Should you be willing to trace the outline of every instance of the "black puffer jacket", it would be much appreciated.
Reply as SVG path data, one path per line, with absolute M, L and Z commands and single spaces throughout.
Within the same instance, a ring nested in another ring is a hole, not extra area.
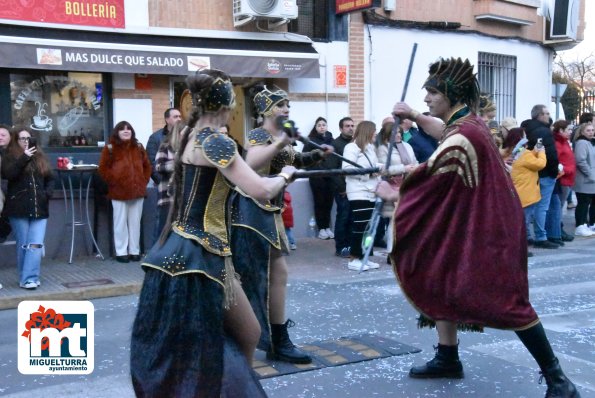
M 323 136 L 319 134 L 313 136 L 309 135 L 308 138 L 311 142 L 319 146 L 312 145 L 310 142 L 305 144 L 302 150 L 303 153 L 307 153 L 317 149 L 322 145 L 326 144 L 327 145 L 332 146 L 333 140 L 332 132 L 326 131 Z M 331 168 L 331 163 L 330 158 L 333 156 L 331 155 L 325 158 L 320 162 L 314 164 L 306 168 L 312 170 L 323 170 Z
M 535 119 L 530 119 L 523 122 L 521 125 L 525 130 L 528 141 L 528 147 L 532 149 L 535 145 L 538 138 L 541 138 L 544 146 L 547 162 L 545 168 L 539 171 L 539 178 L 547 177 L 556 178 L 558 174 L 558 162 L 559 164 L 555 143 L 551 129 L 547 124 Z
M 342 156 L 344 151 L 345 146 L 352 141 L 352 137 L 345 137 L 341 134 L 336 138 L 334 139 L 332 144 L 334 149 L 334 152 Z M 333 176 L 333 188 L 336 193 L 346 193 L 346 188 L 345 177 L 341 176 Z M 328 159 L 329 165 L 329 169 L 342 169 L 342 159 L 336 156 L 329 156 Z
M 53 175 L 44 176 L 39 173 L 35 164 L 27 171 L 26 166 L 31 162 L 35 162 L 35 159 L 23 154 L 19 157 L 15 159 L 7 151 L 2 158 L 2 176 L 8 180 L 8 185 L 6 198 L 3 215 L 9 217 L 44 219 L 49 217 L 49 199 L 51 198 L 53 190 Z

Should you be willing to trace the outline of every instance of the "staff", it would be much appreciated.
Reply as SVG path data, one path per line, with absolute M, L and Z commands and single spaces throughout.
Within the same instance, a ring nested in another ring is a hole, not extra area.
M 360 165 L 358 169 L 337 169 L 315 170 L 302 170 L 296 171 L 293 175 L 293 179 L 302 178 L 311 178 L 333 176 L 359 175 L 379 173 L 381 168 L 375 167 L 364 168 Z
M 360 274 L 366 266 L 373 246 L 374 237 L 380 219 L 383 202 L 381 198 L 377 197 L 371 219 L 370 220 L 363 235 L 362 242 L 362 247 L 364 255 L 359 271 Z M 391 162 L 391 157 L 395 143 L 395 139 L 400 123 L 400 117 L 394 114 L 394 124 L 392 128 L 389 143 L 389 149 L 385 167 L 387 170 Z M 406 95 L 417 48 L 417 43 L 414 43 L 411 54 L 404 86 L 401 98 L 401 102 L 404 102 Z M 386 175 L 383 179 L 387 179 Z
M 304 145 L 308 144 L 313 146 L 324 151 L 328 150 L 325 147 L 320 145 L 301 135 L 295 125 L 295 122 L 291 120 L 286 120 L 281 117 L 276 120 L 278 127 L 283 129 L 290 137 L 295 137 L 296 140 L 301 141 Z M 335 156 L 348 163 L 358 168 L 362 168 L 362 166 L 351 160 L 347 159 L 341 155 L 333 151 L 329 153 Z

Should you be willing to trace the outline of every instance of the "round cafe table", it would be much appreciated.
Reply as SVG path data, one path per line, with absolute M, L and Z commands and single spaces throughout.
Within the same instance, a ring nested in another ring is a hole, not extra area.
M 83 231 L 87 231 L 99 257 L 104 261 L 104 257 L 98 246 L 92 230 L 89 213 L 89 194 L 94 172 L 99 168 L 95 165 L 75 165 L 72 169 L 62 168 L 54 169 L 60 180 L 64 198 L 66 218 L 66 225 L 71 226 L 71 243 L 69 261 L 71 264 L 73 258 L 75 239 L 75 233 L 76 227 L 86 227 Z M 73 180 L 77 176 L 78 186 L 74 187 Z M 84 201 L 84 213 L 83 210 L 83 190 L 85 190 Z M 65 183 L 65 179 L 68 184 L 68 193 Z M 84 189 L 85 179 L 87 180 L 86 185 L 86 189 Z

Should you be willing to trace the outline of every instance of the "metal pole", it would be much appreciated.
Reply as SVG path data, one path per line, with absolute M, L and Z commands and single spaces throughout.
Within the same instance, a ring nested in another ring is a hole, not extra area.
M 371 218 L 363 235 L 362 242 L 362 247 L 364 254 L 359 271 L 361 273 L 368 261 L 372 249 L 377 226 L 380 218 L 383 205 L 383 200 L 377 196 L 374 208 Z M 395 144 L 395 139 L 400 123 L 400 117 L 394 114 L 394 124 L 390 134 L 389 147 L 386 164 L 386 171 L 390 167 L 392 151 Z M 407 72 L 401 97 L 401 102 L 404 102 L 406 95 L 414 61 L 417 48 L 417 43 L 414 43 L 410 58 Z

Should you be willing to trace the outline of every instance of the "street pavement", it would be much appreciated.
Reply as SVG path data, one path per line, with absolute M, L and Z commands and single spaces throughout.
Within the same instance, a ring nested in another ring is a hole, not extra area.
M 378 359 L 263 379 L 262 383 L 269 396 L 274 398 L 405 397 L 543 397 L 546 384 L 538 384 L 539 375 L 537 366 L 512 332 L 489 329 L 484 333 L 460 333 L 460 353 L 465 369 L 465 378 L 460 380 L 414 380 L 407 376 L 408 368 L 431 359 L 436 338 L 435 331 L 416 328 L 416 313 L 401 292 L 380 248 L 373 260 L 382 264 L 380 269 L 359 274 L 346 268 L 347 260 L 334 256 L 334 242 L 306 238 L 298 240 L 298 249 L 288 257 L 290 272 L 288 290 L 287 315 L 297 323 L 289 332 L 295 343 L 305 345 L 314 341 L 366 334 L 378 335 L 421 349 L 420 353 Z M 41 286 L 33 291 L 19 289 L 13 266 L 0 265 L 0 281 L 4 286 L 0 293 L 0 321 L 0 395 L 12 398 L 28 397 L 34 394 L 49 397 L 68 395 L 78 397 L 132 397 L 128 367 L 129 335 L 143 274 L 138 263 L 125 264 L 90 257 L 77 259 L 72 265 L 62 261 L 43 260 Z M 562 248 L 555 250 L 533 249 L 535 256 L 529 259 L 529 275 L 531 300 L 542 320 L 554 348 L 567 374 L 579 387 L 583 397 L 595 397 L 595 253 L 595 238 L 578 238 Z M 96 321 L 96 363 L 94 373 L 86 376 L 24 376 L 16 368 L 16 307 L 21 300 L 76 300 L 93 299 Z

